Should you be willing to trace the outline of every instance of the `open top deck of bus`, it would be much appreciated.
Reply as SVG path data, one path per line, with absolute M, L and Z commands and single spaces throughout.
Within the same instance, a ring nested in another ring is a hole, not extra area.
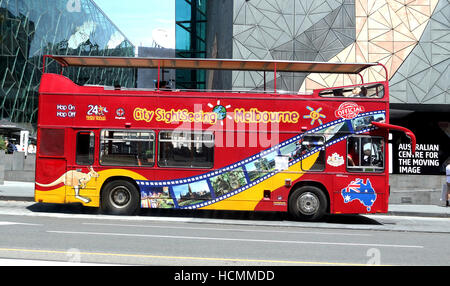
M 57 55 L 44 55 L 44 74 L 47 59 L 52 59 L 58 63 L 62 68 L 61 75 L 65 67 L 89 67 L 112 68 L 125 68 L 158 69 L 158 78 L 155 90 L 160 90 L 160 81 L 161 69 L 194 69 L 217 70 L 244 71 L 255 71 L 264 72 L 264 90 L 245 90 L 233 89 L 232 92 L 237 93 L 245 92 L 252 93 L 286 93 L 286 91 L 277 91 L 277 72 L 310 73 L 349 74 L 359 75 L 361 80 L 361 84 L 364 84 L 364 79 L 361 72 L 368 68 L 376 66 L 380 66 L 384 69 L 387 83 L 388 79 L 388 73 L 386 67 L 380 63 L 337 63 L 305 61 L 267 60 L 218 59 L 190 58 L 163 58 L 141 57 L 137 58 L 129 57 L 79 56 Z M 266 91 L 266 72 L 273 72 L 273 90 Z M 182 91 L 223 92 L 230 92 L 230 90 L 211 90 L 207 89 L 197 90 L 188 89 Z M 154 89 L 134 88 L 124 88 L 130 90 L 154 90 Z M 115 88 L 105 86 L 105 90 Z M 117 89 L 125 89 L 117 87 Z
M 227 70 L 256 71 L 293 72 L 324 73 L 358 74 L 365 69 L 373 66 L 382 65 L 379 63 L 336 63 L 307 61 L 263 60 L 220 59 L 186 58 L 155 58 L 145 57 L 139 58 L 129 57 L 73 56 L 47 55 L 44 57 L 53 59 L 63 66 L 92 67 L 111 67 L 134 68 L 154 68 L 177 69 L 204 69 Z

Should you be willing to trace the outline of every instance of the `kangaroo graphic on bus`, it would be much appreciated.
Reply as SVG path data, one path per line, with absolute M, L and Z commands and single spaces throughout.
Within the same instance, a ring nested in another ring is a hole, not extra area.
M 78 171 L 72 170 L 68 171 L 61 176 L 53 182 L 48 184 L 41 184 L 36 182 L 37 185 L 43 187 L 52 187 L 57 185 L 64 182 L 64 186 L 73 187 L 75 191 L 75 197 L 85 203 L 90 203 L 91 199 L 79 195 L 79 190 L 85 188 L 88 182 L 93 178 L 98 178 L 99 175 L 90 165 L 89 170 L 91 170 L 87 173 L 83 173 Z

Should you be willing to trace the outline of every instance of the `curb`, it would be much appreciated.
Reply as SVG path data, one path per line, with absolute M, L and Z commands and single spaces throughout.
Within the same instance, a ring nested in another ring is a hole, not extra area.
M 446 218 L 450 218 L 450 214 L 448 213 L 436 213 L 418 212 L 398 211 L 390 211 L 384 215 L 397 216 L 407 216 L 426 217 L 431 217 Z
M 393 216 L 404 216 L 423 217 L 427 217 L 434 218 L 432 217 L 441 218 L 450 218 L 450 213 L 425 212 L 403 211 L 388 211 L 388 212 L 384 214 L 380 214 L 378 215 Z M 18 201 L 31 202 L 35 202 L 34 197 L 11 196 L 1 196 L 0 194 L 0 201 Z
M 30 202 L 34 202 L 34 197 L 29 197 L 11 196 L 0 196 L 0 201 L 21 201 Z

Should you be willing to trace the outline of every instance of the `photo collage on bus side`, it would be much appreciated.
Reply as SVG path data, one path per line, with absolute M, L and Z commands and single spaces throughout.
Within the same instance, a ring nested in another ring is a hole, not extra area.
M 220 169 L 196 176 L 174 180 L 158 181 L 151 181 L 137 180 L 141 193 L 141 206 L 145 208 L 182 208 L 193 209 L 207 206 L 231 197 L 249 189 L 275 175 L 287 169 L 314 154 L 323 151 L 328 147 L 345 139 L 351 134 L 358 134 L 373 130 L 372 121 L 385 122 L 385 111 L 374 111 L 360 114 L 350 119 L 343 118 L 319 126 L 304 133 L 291 138 L 271 148 L 260 153 Z M 315 146 L 310 149 L 301 148 L 302 138 L 307 134 L 323 135 L 325 139 L 324 144 Z

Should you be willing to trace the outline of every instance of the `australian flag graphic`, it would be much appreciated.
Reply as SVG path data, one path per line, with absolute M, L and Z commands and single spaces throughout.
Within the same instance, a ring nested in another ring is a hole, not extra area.
M 366 183 L 364 183 L 364 179 L 357 179 L 353 181 L 346 187 L 341 190 L 341 194 L 344 200 L 344 203 L 348 203 L 354 200 L 358 200 L 362 204 L 367 207 L 367 211 L 369 211 L 373 205 L 377 197 L 376 193 L 371 184 L 370 179 L 367 179 Z

